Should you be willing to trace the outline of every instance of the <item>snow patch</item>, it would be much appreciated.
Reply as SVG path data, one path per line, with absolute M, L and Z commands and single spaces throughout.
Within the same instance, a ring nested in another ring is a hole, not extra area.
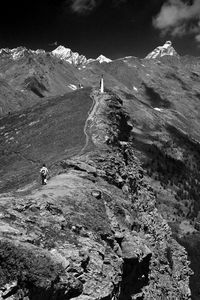
M 46 53 L 45 50 L 41 49 L 37 49 L 36 51 L 32 51 L 33 53 L 38 54 L 45 54 Z
M 67 86 L 69 87 L 73 90 L 77 90 L 77 86 L 73 84 L 71 84 Z
M 137 89 L 134 85 L 133 88 L 135 91 L 138 91 L 138 87 Z
M 100 55 L 96 60 L 100 63 L 104 63 L 102 62 L 108 63 L 112 61 L 112 60 L 108 58 L 103 55 Z
M 164 45 L 163 46 L 159 46 L 156 48 L 144 58 L 149 59 L 154 59 L 162 57 L 166 55 L 173 56 L 178 56 L 177 52 L 175 50 L 172 45 L 172 42 L 170 41 L 166 41 Z
M 7 55 L 9 54 L 13 60 L 17 60 L 21 58 L 26 54 L 34 54 L 38 55 L 40 54 L 44 54 L 46 53 L 45 50 L 40 49 L 34 50 L 28 49 L 24 47 L 16 47 L 18 48 L 9 49 L 5 48 L 7 49 L 0 49 L 0 54 L 7 54 Z
M 79 53 L 75 52 L 71 52 L 73 51 L 69 48 L 65 48 L 64 46 L 58 46 L 56 49 L 51 52 L 52 54 L 62 60 L 64 60 L 71 64 L 76 65 L 82 64 L 86 64 L 87 62 L 87 58 L 83 55 L 79 55 Z
M 160 111 L 163 111 L 163 109 L 155 107 L 154 110 L 162 112 Z
M 34 121 L 28 124 L 28 126 L 32 126 L 38 123 L 40 121 L 38 120 L 36 121 Z

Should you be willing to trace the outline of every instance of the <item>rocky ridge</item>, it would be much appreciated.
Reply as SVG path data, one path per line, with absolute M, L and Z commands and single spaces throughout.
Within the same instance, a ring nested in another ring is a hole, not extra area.
M 1 220 L 0 259 L 4 262 L 1 266 L 1 299 L 17 299 L 69 299 L 73 298 L 78 300 L 107 299 L 172 299 L 190 299 L 189 278 L 191 274 L 188 264 L 186 251 L 172 237 L 171 229 L 156 208 L 156 200 L 154 192 L 146 180 L 144 171 L 130 140 L 130 133 L 133 127 L 128 118 L 125 99 L 112 91 L 102 94 L 94 90 L 91 95 L 93 101 L 93 105 L 86 123 L 86 144 L 75 157 L 55 163 L 51 168 L 52 177 L 44 188 L 30 185 L 22 186 L 13 192 L 1 194 Z
M 13 60 L 17 60 L 24 56 L 28 55 L 29 54 L 34 54 L 38 55 L 41 54 L 45 54 L 45 50 L 39 49 L 35 50 L 31 50 L 21 46 L 22 47 L 12 48 L 14 49 L 4 48 L 0 49 L 0 55 L 3 57 L 7 57 L 5 56 L 12 58 Z
M 46 52 L 46 51 L 41 49 L 33 50 L 22 47 L 12 48 L 14 49 L 4 48 L 0 49 L 0 56 L 1 58 L 6 57 L 8 57 L 14 60 L 14 61 L 29 55 L 48 55 L 46 54 L 52 55 L 71 64 L 75 66 L 81 66 L 89 63 L 92 62 L 98 61 L 99 63 L 103 63 L 103 62 L 107 63 L 113 61 L 103 55 L 101 55 L 95 59 L 88 59 L 83 55 L 78 54 L 80 53 L 74 52 L 70 49 L 60 45 L 57 48 L 50 52 Z

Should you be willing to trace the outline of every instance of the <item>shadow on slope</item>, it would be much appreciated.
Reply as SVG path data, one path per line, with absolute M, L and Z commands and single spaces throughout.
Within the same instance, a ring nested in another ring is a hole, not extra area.
M 170 101 L 166 100 L 168 99 L 163 99 L 160 95 L 160 94 L 156 92 L 154 88 L 147 86 L 144 82 L 143 84 L 145 89 L 145 93 L 147 97 L 147 98 L 150 102 L 151 106 L 161 108 L 170 108 L 172 106 L 170 102 Z
M 178 242 L 185 246 L 190 258 L 192 270 L 196 273 L 190 279 L 190 285 L 193 299 L 199 299 L 200 260 L 197 254 L 200 238 L 200 200 L 200 137 L 199 132 L 200 124 L 197 112 L 199 100 L 188 94 L 188 98 L 181 97 L 176 99 L 167 96 L 166 98 L 169 102 L 169 109 L 164 109 L 155 112 L 154 105 L 161 108 L 164 104 L 160 98 L 163 93 L 157 96 L 150 90 L 150 96 L 154 102 L 152 107 L 147 103 L 143 103 L 147 100 L 147 97 L 141 100 L 130 94 L 123 93 L 123 103 L 124 109 L 128 112 L 132 126 L 131 133 L 129 139 L 134 154 L 139 160 L 145 172 L 145 177 L 151 186 L 156 196 L 158 210 L 169 223 L 174 235 Z M 170 105 L 174 106 L 172 111 Z
M 157 206 L 164 217 L 169 223 L 172 229 L 174 236 L 180 244 L 186 248 L 191 263 L 191 267 L 195 273 L 190 279 L 190 286 L 192 293 L 192 299 L 196 300 L 199 299 L 199 295 L 200 288 L 199 284 L 200 272 L 200 261 L 198 253 L 199 252 L 200 234 L 198 224 L 198 219 L 200 208 L 200 167 L 200 147 L 198 143 L 191 140 L 189 136 L 185 135 L 176 128 L 172 126 L 168 126 L 167 129 L 170 134 L 171 138 L 161 145 L 158 141 L 149 146 L 143 147 L 148 161 L 142 166 L 146 169 L 148 177 L 151 178 L 151 183 L 157 197 Z M 190 225 L 184 229 L 181 224 L 185 222 Z

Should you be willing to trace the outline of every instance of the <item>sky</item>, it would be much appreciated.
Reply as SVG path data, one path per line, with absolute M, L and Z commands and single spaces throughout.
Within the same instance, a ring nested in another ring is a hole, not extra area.
M 113 59 L 131 55 L 132 56 L 144 57 L 156 47 L 163 44 L 166 40 L 171 40 L 176 51 L 181 55 L 188 55 L 200 56 L 200 0 L 15 0 L 1 2 L 0 19 L 0 48 L 12 48 L 20 46 L 24 46 L 32 49 L 44 49 L 48 51 L 55 49 L 58 45 L 62 45 L 87 56 L 87 58 L 95 58 L 101 54 Z

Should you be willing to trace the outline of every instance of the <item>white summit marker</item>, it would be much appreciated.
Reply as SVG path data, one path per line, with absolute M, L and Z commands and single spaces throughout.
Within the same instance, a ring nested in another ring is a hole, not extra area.
M 100 85 L 100 92 L 103 93 L 104 93 L 104 82 L 103 75 L 101 76 Z

